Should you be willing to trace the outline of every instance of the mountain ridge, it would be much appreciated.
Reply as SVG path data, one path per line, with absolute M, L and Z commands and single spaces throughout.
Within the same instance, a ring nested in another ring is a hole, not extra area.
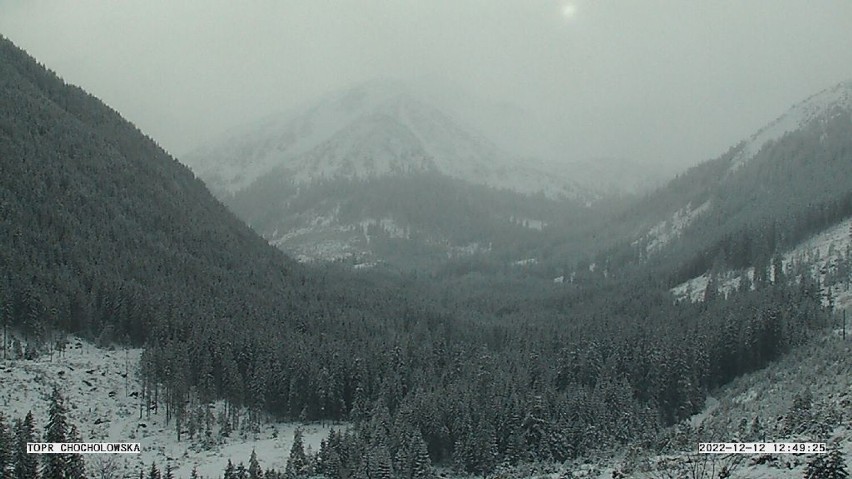
M 644 198 L 619 216 L 620 233 L 631 239 L 630 253 L 623 247 L 621 256 L 632 256 L 635 260 L 663 264 L 677 272 L 674 284 L 699 276 L 720 265 L 734 269 L 764 264 L 773 256 L 851 214 L 852 177 L 852 83 L 847 80 L 795 104 L 786 112 L 717 158 L 697 165 Z
M 564 172 L 554 174 L 533 158 L 522 159 L 503 151 L 481 134 L 428 102 L 422 95 L 400 82 L 375 81 L 329 95 L 301 113 L 294 116 L 269 119 L 252 129 L 244 127 L 232 137 L 211 146 L 203 146 L 181 158 L 219 194 L 233 194 L 248 187 L 260 177 L 273 172 L 288 173 L 298 183 L 308 183 L 316 179 L 340 177 L 375 177 L 402 171 L 423 169 L 416 161 L 412 168 L 359 169 L 356 164 L 341 165 L 340 157 L 347 155 L 375 158 L 385 165 L 407 161 L 406 150 L 417 151 L 423 160 L 434 165 L 440 173 L 477 184 L 514 190 L 524 194 L 543 193 L 554 198 L 586 196 L 589 192 Z M 389 140 L 395 140 L 398 151 L 382 150 Z M 385 130 L 377 132 L 368 126 L 375 125 L 380 117 Z M 374 146 L 369 141 L 370 136 L 381 140 Z

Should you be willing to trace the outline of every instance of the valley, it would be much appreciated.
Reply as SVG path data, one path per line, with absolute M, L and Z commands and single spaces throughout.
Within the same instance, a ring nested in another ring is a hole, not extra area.
M 578 156 L 565 132 L 586 131 L 591 145 L 617 140 L 607 127 L 592 135 L 581 122 L 548 128 L 506 98 L 489 103 L 471 94 L 443 91 L 443 96 L 401 80 L 360 80 L 318 96 L 299 95 L 300 108 L 255 119 L 175 156 L 141 130 L 124 112 L 51 70 L 10 39 L 0 37 L 0 478 L 299 479 L 574 478 L 711 479 L 797 477 L 816 479 L 842 477 L 851 450 L 852 324 L 845 319 L 852 300 L 852 83 L 847 81 L 813 92 L 718 155 L 677 172 L 618 154 Z M 698 442 L 824 442 L 827 454 L 700 455 Z M 131 455 L 31 455 L 25 444 L 37 442 L 137 442 L 143 452 Z M 640 105 L 604 89 L 605 100 L 583 113 L 590 123 L 606 113 L 608 101 Z M 563 8 L 563 21 L 573 21 L 579 10 Z

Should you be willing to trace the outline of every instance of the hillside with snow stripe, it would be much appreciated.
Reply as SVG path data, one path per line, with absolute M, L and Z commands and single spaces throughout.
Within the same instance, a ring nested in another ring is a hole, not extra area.
M 709 200 L 694 208 L 691 202 L 684 207 L 678 210 L 668 219 L 660 222 L 650 228 L 644 239 L 647 242 L 645 247 L 646 253 L 652 253 L 658 251 L 681 235 L 685 228 L 687 227 L 698 217 L 709 210 L 711 206 L 711 201 Z M 634 244 L 641 242 L 637 239 Z
M 819 234 L 812 237 L 782 255 L 782 263 L 786 273 L 802 265 L 815 277 L 819 278 L 821 285 L 825 285 L 831 275 L 838 275 L 838 266 L 841 260 L 847 260 L 852 249 L 852 217 L 843 221 Z M 705 292 L 710 276 L 709 272 L 675 286 L 671 291 L 677 298 L 693 301 L 703 301 Z M 754 266 L 740 271 L 727 271 L 715 274 L 720 293 L 727 294 L 739 288 L 742 278 L 746 277 L 753 282 L 754 278 Z M 852 292 L 842 283 L 830 285 L 830 290 L 824 288 L 824 294 L 829 292 L 836 306 L 844 309 L 852 306 Z M 771 267 L 768 270 L 769 279 L 774 281 L 774 274 Z
M 177 478 L 188 478 L 193 467 L 197 467 L 202 477 L 220 477 L 229 459 L 236 465 L 241 462 L 247 464 L 252 450 L 256 451 L 260 464 L 265 468 L 285 469 L 297 423 L 263 423 L 258 432 L 237 429 L 227 439 L 214 432 L 212 446 L 206 447 L 201 433 L 190 439 L 185 431 L 181 440 L 177 442 L 174 419 L 166 424 L 165 407 L 161 405 L 156 412 L 148 415 L 143 411 L 140 419 L 140 402 L 138 397 L 142 387 L 139 377 L 139 361 L 142 349 L 102 349 L 84 340 L 72 339 L 65 353 L 44 354 L 33 360 L 8 360 L 0 363 L 0 409 L 8 420 L 24 417 L 28 411 L 32 411 L 39 432 L 43 430 L 47 422 L 48 400 L 53 388 L 58 387 L 65 397 L 69 420 L 77 426 L 84 442 L 139 442 L 142 454 L 105 456 L 93 454 L 85 456 L 90 473 L 100 460 L 113 460 L 126 477 L 135 477 L 140 467 L 147 471 L 153 460 L 162 471 L 168 462 L 173 465 Z M 308 424 L 303 426 L 305 446 L 316 452 L 331 428 L 342 429 L 346 425 Z M 217 420 L 224 404 L 217 402 L 211 406 L 210 412 Z
M 848 338 L 844 341 L 838 333 L 814 338 L 811 343 L 795 350 L 767 368 L 744 375 L 716 392 L 718 402 L 706 416 L 701 425 L 708 435 L 721 439 L 725 435 L 732 438 L 742 435 L 740 424 L 744 419 L 750 424 L 756 416 L 764 426 L 765 442 L 824 442 L 830 447 L 837 447 L 844 453 L 848 468 L 852 457 L 852 421 L 846 412 L 852 402 L 852 341 Z M 755 464 L 756 457 L 748 457 L 747 467 L 742 468 L 736 476 L 749 479 L 788 477 L 802 477 L 807 463 L 815 455 L 774 455 L 765 464 Z M 786 421 L 795 414 L 793 410 L 796 398 L 812 396 L 808 423 L 804 424 L 806 431 L 787 435 L 784 431 Z

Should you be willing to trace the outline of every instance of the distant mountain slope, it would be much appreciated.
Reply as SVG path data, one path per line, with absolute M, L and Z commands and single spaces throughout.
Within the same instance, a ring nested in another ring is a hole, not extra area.
M 632 238 L 630 245 L 623 245 L 607 254 L 643 261 L 647 260 L 669 271 L 675 284 L 703 274 L 715 265 L 735 269 L 768 263 L 772 256 L 852 214 L 852 82 L 845 82 L 822 92 L 795 106 L 786 114 L 717 159 L 696 166 L 629 208 L 617 218 L 610 230 L 611 236 Z
M 745 142 L 731 161 L 730 171 L 734 171 L 755 157 L 767 143 L 778 140 L 788 133 L 807 127 L 816 122 L 825 124 L 838 115 L 842 115 L 852 110 L 852 79 L 822 91 L 801 102 L 794 106 L 784 114 L 754 134 Z
M 235 212 L 274 245 L 304 261 L 319 260 L 347 260 L 356 265 L 369 265 L 382 262 L 428 269 L 451 258 L 483 254 L 510 262 L 522 259 L 532 246 L 553 238 L 568 221 L 579 224 L 592 212 L 578 204 L 551 200 L 543 197 L 530 197 L 471 184 L 435 173 L 424 172 L 415 176 L 394 176 L 359 180 L 339 179 L 320 182 L 304 187 L 273 176 L 259 180 L 254 187 L 224 200 Z

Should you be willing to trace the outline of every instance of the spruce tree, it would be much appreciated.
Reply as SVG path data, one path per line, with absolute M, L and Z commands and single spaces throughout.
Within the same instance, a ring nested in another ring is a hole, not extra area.
M 843 454 L 838 449 L 834 449 L 826 455 L 821 455 L 817 456 L 810 462 L 805 470 L 804 479 L 845 479 L 850 476 L 846 469 L 846 464 L 843 458 Z
M 804 479 L 846 479 L 848 474 L 843 456 L 839 450 L 835 448 L 826 455 L 819 455 L 808 464 L 804 475 Z
M 760 421 L 759 416 L 755 416 L 751 424 L 750 439 L 754 441 L 763 441 L 765 438 L 764 427 Z
M 412 452 L 412 479 L 428 479 L 434 477 L 431 461 L 424 441 L 421 434 L 416 432 L 412 434 L 411 442 Z
M 32 413 L 28 412 L 23 421 L 17 420 L 15 423 L 15 443 L 13 477 L 16 479 L 36 479 L 39 477 L 38 470 L 38 455 L 27 454 L 27 443 L 31 442 L 35 442 L 36 433 Z
M 804 479 L 824 479 L 823 473 L 825 468 L 825 459 L 822 455 L 818 455 L 811 461 L 807 464 L 806 469 L 804 475 Z
M 303 433 L 301 427 L 299 427 L 295 430 L 293 442 L 285 471 L 285 476 L 289 479 L 307 476 L 308 462 L 304 451 L 303 438 Z
M 151 467 L 149 473 L 148 479 L 162 479 L 159 471 L 157 467 L 156 466 L 155 462 L 152 462 Z
M 262 471 L 257 458 L 256 452 L 253 448 L 249 461 L 248 476 L 249 479 L 262 479 L 263 476 Z
M 67 463 L 68 477 L 71 479 L 86 479 L 85 466 L 85 462 L 81 454 L 70 454 L 67 459 Z M 82 439 L 75 424 L 70 424 L 69 434 L 68 438 L 70 442 L 82 442 Z
M 64 398 L 58 389 L 54 388 L 50 399 L 48 423 L 44 433 L 44 441 L 50 443 L 64 443 L 69 442 L 69 427 L 67 419 L 67 409 L 64 403 Z M 42 456 L 43 463 L 42 476 L 46 478 L 52 478 L 61 479 L 72 478 L 71 464 L 75 455 L 69 454 L 46 454 Z
M 370 458 L 369 477 L 373 479 L 390 479 L 394 477 L 394 473 L 390 454 L 386 445 L 382 443 L 378 444 L 374 444 L 369 453 Z
M 13 438 L 2 412 L 0 412 L 0 478 L 6 479 L 5 478 L 10 477 L 12 464 L 13 452 Z
M 236 478 L 235 473 L 235 468 L 231 460 L 229 458 L 224 472 L 224 474 L 223 479 L 234 479 Z
M 848 473 L 843 455 L 842 454 L 839 449 L 835 449 L 830 452 L 826 461 L 826 477 L 830 479 L 844 479 L 848 477 Z

